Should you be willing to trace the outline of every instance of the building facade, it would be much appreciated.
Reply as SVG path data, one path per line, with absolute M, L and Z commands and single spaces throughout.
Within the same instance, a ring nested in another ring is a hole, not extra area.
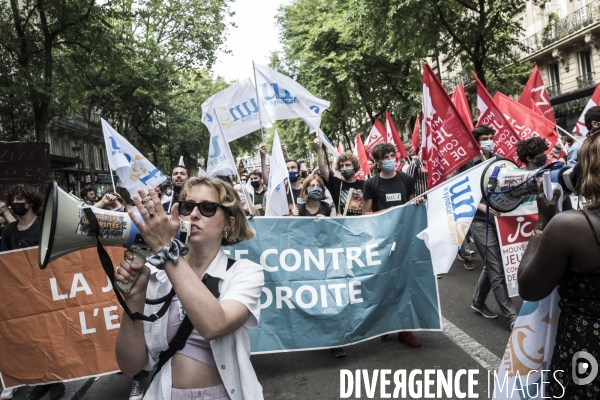
M 67 118 L 60 118 L 54 119 L 47 129 L 47 141 L 50 145 L 50 160 L 51 166 L 50 177 L 58 182 L 60 187 L 68 192 L 73 191 L 78 197 L 80 189 L 86 185 L 91 185 L 95 187 L 98 193 L 102 193 L 107 189 L 112 187 L 110 173 L 102 130 L 99 124 L 89 124 L 83 117 L 75 115 Z
M 522 60 L 536 62 L 539 68 L 553 106 L 558 126 L 571 131 L 593 92 L 598 81 L 594 70 L 600 69 L 600 0 L 552 0 L 538 7 L 528 0 L 523 11 L 518 17 L 522 22 L 524 33 L 521 38 L 521 43 L 527 47 L 527 51 L 519 53 Z
M 557 124 L 566 130 L 571 131 L 593 92 L 600 77 L 595 74 L 597 67 L 600 75 L 600 0 L 554 0 L 536 5 L 529 0 L 524 5 L 522 12 L 514 16 L 516 20 L 521 21 L 522 31 L 519 40 L 525 49 L 512 49 L 523 62 L 537 63 L 549 95 L 549 100 L 553 106 Z M 460 65 L 451 69 L 446 65 L 444 55 L 429 61 L 436 71 L 439 62 L 439 74 L 445 87 L 450 94 L 457 85 L 464 85 L 468 92 L 475 93 L 475 86 L 470 76 L 465 74 Z

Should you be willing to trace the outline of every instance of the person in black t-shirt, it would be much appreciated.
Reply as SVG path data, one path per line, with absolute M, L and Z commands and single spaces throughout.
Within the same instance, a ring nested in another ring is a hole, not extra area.
M 342 175 L 341 179 L 335 176 L 325 163 L 321 139 L 317 137 L 314 141 L 317 153 L 319 169 L 326 187 L 331 194 L 336 210 L 338 216 L 357 216 L 362 215 L 362 209 L 363 205 L 362 194 L 364 181 L 356 179 L 355 174 L 359 171 L 360 167 L 358 160 L 354 155 L 348 152 L 341 154 L 337 161 L 336 167 Z M 352 193 L 350 199 L 347 198 L 352 188 Z
M 382 211 L 388 208 L 404 204 L 415 197 L 415 186 L 414 179 L 409 175 L 405 173 L 396 171 L 396 163 L 395 146 L 390 143 L 380 143 L 375 146 L 372 151 L 372 156 L 382 172 L 376 175 L 365 182 L 363 193 L 364 202 L 363 207 L 363 214 L 371 214 Z M 411 331 L 398 332 L 398 339 L 406 343 L 412 347 L 417 347 L 421 346 L 420 340 L 413 335 Z M 390 335 L 384 335 L 380 338 L 384 341 L 388 339 Z M 414 202 L 418 204 L 420 200 Z
M 2 241 L 0 245 L 0 251 L 6 251 L 20 249 L 39 245 L 39 241 L 41 236 L 40 221 L 36 214 L 40 214 L 43 203 L 43 196 L 33 188 L 22 184 L 10 185 L 6 190 L 5 197 L 9 204 L 11 211 L 16 217 L 17 221 L 8 224 L 3 231 Z
M 37 215 L 41 213 L 43 202 L 43 196 L 32 187 L 21 184 L 16 184 L 8 187 L 5 194 L 5 198 L 8 202 L 12 212 L 16 217 L 17 221 L 13 222 L 6 226 L 3 232 L 0 247 L 0 252 L 25 248 L 39 245 L 41 234 L 40 218 Z M 51 398 L 55 399 L 59 399 L 63 397 L 65 392 L 65 385 L 61 382 L 51 384 L 36 386 L 30 394 L 30 399 L 39 399 L 43 397 L 46 392 L 50 391 Z M 2 392 L 2 398 L 11 398 L 16 389 L 4 389 Z
M 373 148 L 372 153 L 376 163 L 381 168 L 381 173 L 376 175 L 365 182 L 363 193 L 363 197 L 364 201 L 362 214 L 370 214 L 382 211 L 391 207 L 402 205 L 415 198 L 415 182 L 411 175 L 396 170 L 395 146 L 390 143 L 380 143 Z

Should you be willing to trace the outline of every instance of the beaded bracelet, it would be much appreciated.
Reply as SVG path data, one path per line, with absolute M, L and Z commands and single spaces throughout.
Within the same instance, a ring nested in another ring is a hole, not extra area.
M 170 261 L 174 264 L 176 264 L 180 255 L 185 255 L 189 252 L 189 248 L 184 245 L 184 243 L 177 239 L 171 239 L 170 246 L 164 246 L 160 251 L 155 254 L 151 254 L 146 257 L 146 261 L 158 269 L 164 270 L 164 265 L 166 261 Z

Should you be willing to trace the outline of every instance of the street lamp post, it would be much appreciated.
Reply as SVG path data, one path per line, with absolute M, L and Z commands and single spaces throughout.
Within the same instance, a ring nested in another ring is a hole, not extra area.
M 81 147 L 77 144 L 74 144 L 76 145 L 72 147 L 72 151 L 77 152 L 77 158 L 76 156 L 78 172 L 77 175 L 77 195 L 79 195 L 81 191 L 81 160 L 82 162 L 79 152 L 81 151 Z

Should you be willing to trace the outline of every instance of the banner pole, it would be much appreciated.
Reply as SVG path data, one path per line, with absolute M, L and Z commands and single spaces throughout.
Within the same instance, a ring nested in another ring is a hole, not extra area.
M 565 130 L 561 127 L 557 125 L 556 124 L 556 128 L 560 130 L 565 134 L 572 138 L 581 144 L 583 144 L 583 141 L 574 137 L 573 135 Z
M 262 125 L 262 117 L 260 100 L 258 92 L 257 83 L 256 72 L 254 62 L 252 59 L 253 70 L 255 82 L 254 83 L 255 90 L 257 99 L 259 116 L 259 123 L 261 127 L 262 142 L 266 144 L 265 140 L 264 129 Z
M 241 179 L 237 166 L 234 165 L 234 170 L 237 177 L 239 183 L 242 188 L 242 194 L 245 200 L 246 209 L 250 212 L 250 207 L 242 184 L 241 183 Z M 232 155 L 230 147 L 224 134 L 220 119 L 218 117 L 217 119 L 221 133 L 221 135 L 224 139 L 227 150 L 231 160 L 234 161 L 233 155 Z M 216 115 L 216 109 L 213 108 L 213 112 L 216 117 L 217 113 Z
M 425 196 L 437 188 L 437 187 L 430 189 L 417 196 L 405 204 L 411 204 L 415 202 L 418 198 Z M 444 182 L 446 183 L 450 181 L 456 180 L 464 175 L 469 171 L 467 170 L 462 173 L 457 175 L 446 181 Z M 494 157 L 490 158 L 484 162 L 490 162 L 496 158 Z

